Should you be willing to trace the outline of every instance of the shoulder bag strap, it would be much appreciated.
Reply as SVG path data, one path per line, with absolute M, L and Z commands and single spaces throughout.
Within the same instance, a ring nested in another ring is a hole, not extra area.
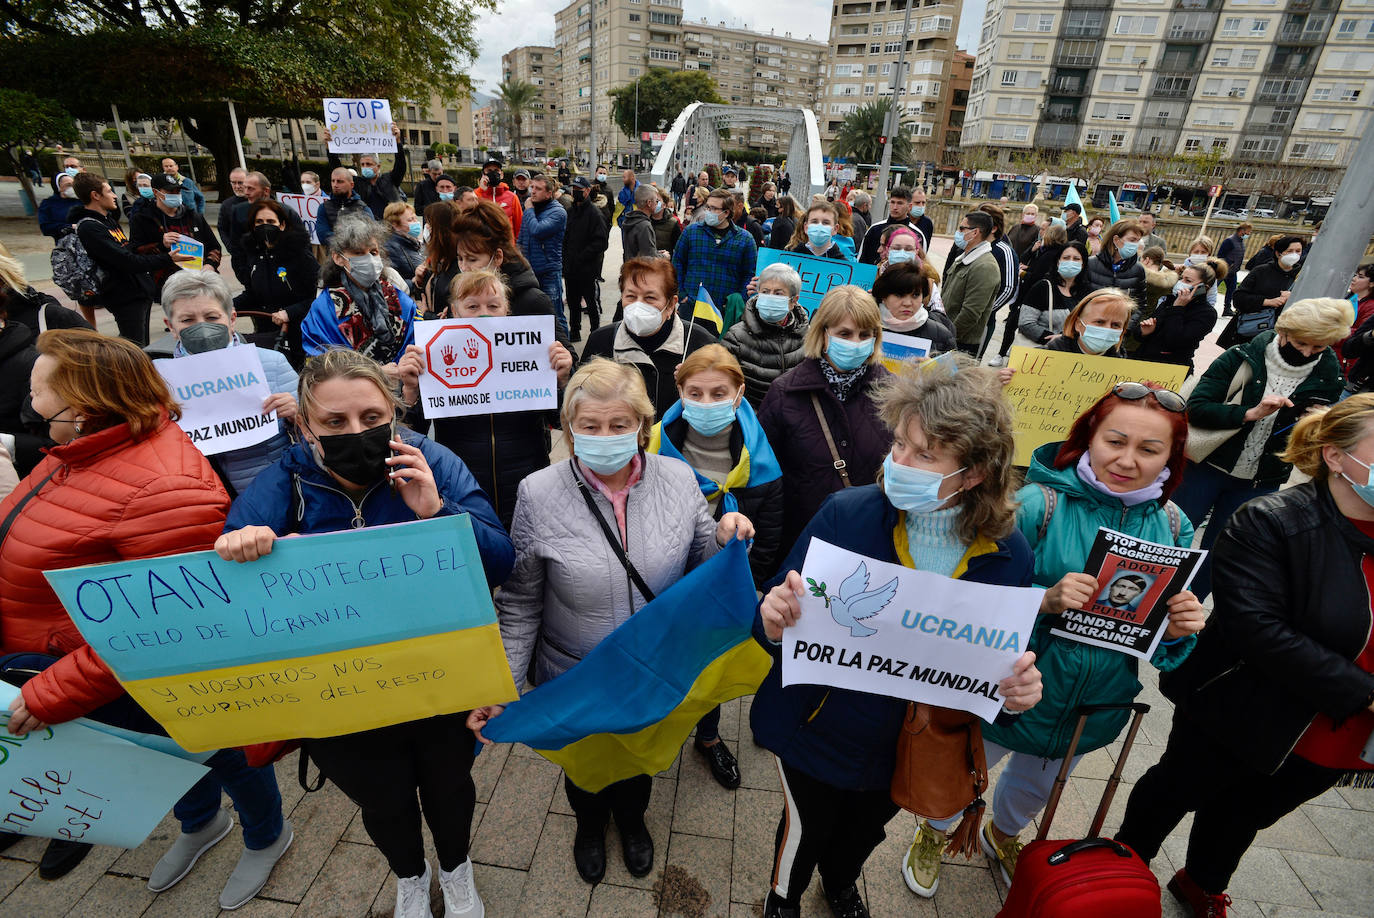
M 838 451 L 818 396 L 813 392 L 811 396 L 811 401 L 820 425 L 823 434 L 833 460 L 833 466 L 840 476 L 844 487 L 850 487 L 852 483 L 847 471 L 847 463 L 841 457 Z
M 570 473 L 591 514 L 599 524 L 608 543 L 631 579 L 646 601 L 655 600 L 655 594 L 649 587 L 626 554 L 622 545 L 597 507 L 588 487 L 572 467 L 570 462 Z
M 1037 544 L 1042 543 L 1045 539 L 1049 524 L 1057 508 L 1058 495 L 1056 491 L 1042 483 L 1036 482 L 1042 492 L 1045 502 L 1044 513 L 1038 529 L 1038 537 Z
M 56 473 L 61 466 L 56 464 L 53 469 L 26 494 L 20 499 L 16 503 L 4 520 L 0 525 L 0 546 L 1 548 L 13 524 L 26 505 Z
M 1165 509 L 1168 519 L 1172 536 L 1176 543 L 1181 531 L 1182 518 L 1180 509 L 1173 501 L 1167 501 L 1165 505 Z

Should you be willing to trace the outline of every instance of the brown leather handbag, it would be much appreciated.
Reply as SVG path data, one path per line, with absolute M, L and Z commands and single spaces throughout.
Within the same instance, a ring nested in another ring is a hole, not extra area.
M 968 859 L 980 851 L 979 833 L 985 803 L 982 797 L 988 786 L 988 772 L 979 717 L 969 713 L 922 703 L 909 703 L 898 743 L 896 764 L 891 784 L 891 796 L 894 803 L 918 816 L 935 819 L 944 819 L 963 813 L 964 818 L 948 837 L 947 853 L 954 854 L 962 851 Z

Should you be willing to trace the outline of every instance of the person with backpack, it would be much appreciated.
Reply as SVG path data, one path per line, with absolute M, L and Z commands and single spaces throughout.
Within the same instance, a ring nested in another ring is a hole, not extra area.
M 104 306 L 114 316 L 120 336 L 142 347 L 149 343 L 149 320 L 153 297 L 153 272 L 170 270 L 194 256 L 164 252 L 135 253 L 117 220 L 119 205 L 111 184 L 101 176 L 88 172 L 79 174 L 72 180 L 80 206 L 71 213 L 76 231 L 60 240 L 52 255 L 53 280 L 82 307 Z
M 222 257 L 220 242 L 200 211 L 193 207 L 183 179 L 164 173 L 160 173 L 152 177 L 151 184 L 154 194 L 154 204 L 131 212 L 129 229 L 130 243 L 137 254 L 168 252 L 183 238 L 190 238 L 204 245 L 203 263 L 217 271 Z M 154 271 L 153 280 L 155 285 L 154 298 L 160 300 L 163 286 L 168 278 L 180 268 L 173 267 Z
M 1077 705 L 1084 701 L 1102 704 L 1130 702 L 1141 689 L 1135 656 L 1067 639 L 1050 631 L 1060 614 L 1087 606 L 1101 592 L 1094 572 L 1083 572 L 1100 526 L 1146 541 L 1186 547 L 1192 544 L 1193 525 L 1168 498 L 1180 483 L 1188 429 L 1184 398 L 1172 391 L 1137 382 L 1120 382 L 1075 421 L 1065 442 L 1044 445 L 1034 452 L 1026 484 L 1015 494 L 1017 527 L 1035 552 L 1034 584 L 1046 588 L 1029 646 L 1044 679 L 1041 702 L 1008 725 L 999 722 L 982 727 L 988 767 L 1010 756 L 992 794 L 992 819 L 983 824 L 982 849 L 999 864 L 1004 883 L 1012 884 L 1021 845 L 1018 835 L 1046 804 L 1074 732 Z M 1164 672 L 1176 669 L 1189 654 L 1204 623 L 1204 610 L 1194 594 L 1184 589 L 1168 601 L 1169 624 L 1150 664 Z M 915 894 L 929 898 L 936 893 L 950 820 L 922 820 L 902 865 L 904 879 Z M 1129 709 L 1101 711 L 1089 717 L 1071 767 L 1086 753 L 1112 743 L 1126 722 Z
M 39 227 L 41 233 L 51 237 L 55 240 L 59 239 L 70 230 L 71 224 L 69 216 L 78 205 L 73 187 L 73 177 L 62 171 L 52 178 L 53 194 L 41 202 L 38 207 Z

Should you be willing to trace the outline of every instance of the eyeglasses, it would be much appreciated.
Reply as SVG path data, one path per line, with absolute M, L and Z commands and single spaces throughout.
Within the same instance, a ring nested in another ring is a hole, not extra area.
M 1120 382 L 1113 387 L 1112 393 L 1120 398 L 1131 401 L 1140 400 L 1152 396 L 1161 407 L 1168 411 L 1175 413 L 1184 413 L 1186 409 L 1186 402 L 1184 398 L 1174 391 L 1166 389 L 1154 389 L 1141 382 Z
M 961 225 L 956 228 L 960 232 L 967 232 L 971 231 L 971 227 L 967 225 Z

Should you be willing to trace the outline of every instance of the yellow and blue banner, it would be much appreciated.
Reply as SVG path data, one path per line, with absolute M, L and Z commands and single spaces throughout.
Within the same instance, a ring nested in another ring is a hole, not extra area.
M 693 309 L 693 320 L 700 320 L 714 326 L 716 336 L 719 337 L 724 331 L 724 319 L 709 292 L 704 285 L 700 285 Z
M 799 272 L 802 284 L 798 299 L 809 315 L 815 312 L 827 292 L 834 287 L 845 285 L 855 285 L 870 291 L 877 278 L 877 266 L 860 263 L 854 259 L 852 251 L 846 258 L 833 258 L 813 255 L 808 252 L 796 252 L 763 247 L 758 250 L 755 273 L 759 274 L 770 265 L 779 263 L 789 265 Z
M 198 751 L 277 740 L 337 736 L 510 700 L 516 697 L 469 516 L 462 514 L 409 523 L 276 540 L 272 553 L 247 564 L 225 561 L 211 551 L 45 572 L 47 578 L 83 636 L 128 691 L 185 750 Z
M 494 742 L 525 743 L 562 768 L 577 787 L 594 792 L 634 775 L 658 773 L 670 766 L 697 720 L 720 703 L 755 691 L 771 667 L 771 656 L 751 637 L 756 598 L 744 543 L 736 540 L 654 599 L 606 638 L 571 670 L 530 692 L 488 723 L 483 734 Z

